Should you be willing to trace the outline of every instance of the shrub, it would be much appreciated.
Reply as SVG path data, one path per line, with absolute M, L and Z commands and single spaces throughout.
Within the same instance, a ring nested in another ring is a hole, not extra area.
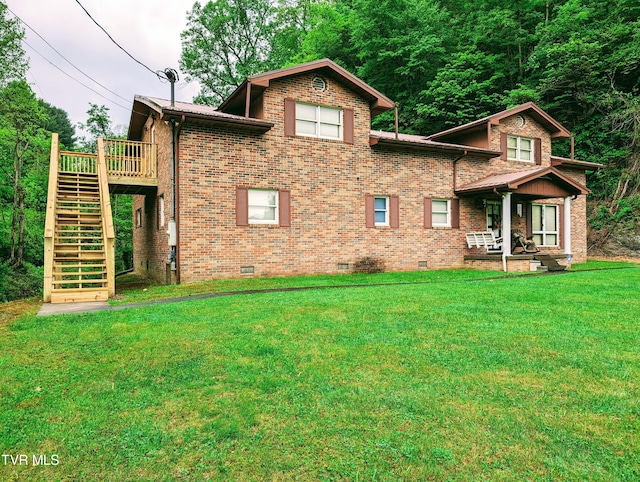
M 379 258 L 366 256 L 359 259 L 354 263 L 353 268 L 353 273 L 380 273 L 385 271 L 385 264 L 383 260 Z
M 43 267 L 37 267 L 29 263 L 24 262 L 22 267 L 16 268 L 11 266 L 6 262 L 0 262 L 0 302 L 4 302 L 41 295 L 43 287 Z

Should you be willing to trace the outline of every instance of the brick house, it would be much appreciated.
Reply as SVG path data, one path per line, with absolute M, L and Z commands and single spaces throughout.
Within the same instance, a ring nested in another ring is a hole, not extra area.
M 601 165 L 552 156 L 552 140 L 570 138 L 571 134 L 532 102 L 428 137 L 370 130 L 372 117 L 395 108 L 395 103 L 331 61 L 326 59 L 250 77 L 217 108 L 136 96 L 131 117 L 128 139 L 156 143 L 158 155 L 157 192 L 134 196 L 134 265 L 136 272 L 164 281 L 169 275 L 168 260 L 174 259 L 171 283 L 255 275 L 261 276 L 343 272 L 364 256 L 380 257 L 391 271 L 475 266 L 493 269 L 528 270 L 535 255 L 512 249 L 510 236 L 501 236 L 516 228 L 532 237 L 542 251 L 578 263 L 586 260 L 586 202 L 585 171 L 597 169 Z M 465 233 L 481 231 L 504 237 L 502 255 L 467 246 Z

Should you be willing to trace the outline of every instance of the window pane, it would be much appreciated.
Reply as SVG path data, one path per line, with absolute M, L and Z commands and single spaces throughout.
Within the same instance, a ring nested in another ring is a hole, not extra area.
M 536 235 L 533 235 L 533 241 L 534 241 L 536 245 L 542 246 L 543 245 L 542 240 L 542 235 L 538 234 L 534 234 Z
M 296 134 L 307 135 L 311 135 L 316 136 L 316 123 L 307 121 L 297 120 L 296 123 Z
M 433 200 L 432 203 L 432 212 L 435 213 L 445 213 L 445 215 L 448 210 L 447 208 L 448 204 L 449 203 L 445 200 Z
M 525 139 L 521 138 L 520 143 L 520 148 L 523 150 L 531 150 L 531 140 L 529 139 Z
M 338 125 L 340 124 L 340 110 L 326 108 L 320 107 L 320 122 Z
M 250 220 L 254 220 L 275 221 L 276 207 L 270 207 L 250 206 L 248 212 Z
M 320 137 L 328 137 L 338 139 L 340 138 L 340 126 L 336 125 L 320 124 Z
M 545 206 L 545 231 L 549 232 L 550 231 L 557 231 L 556 222 L 556 211 L 555 206 Z
M 378 210 L 386 210 L 386 203 L 387 199 L 385 198 L 375 198 L 375 209 Z
M 546 245 L 549 246 L 553 246 L 557 245 L 557 235 L 553 234 L 548 234 L 546 237 Z
M 520 153 L 520 160 L 527 161 L 531 160 L 531 153 L 530 151 L 522 150 Z
M 276 191 L 262 190 L 249 190 L 248 197 L 249 205 L 254 206 L 276 206 Z
M 375 214 L 375 223 L 386 223 L 386 211 L 376 211 Z
M 432 220 L 433 224 L 438 225 L 446 225 L 447 223 L 447 214 L 445 213 L 433 213 L 432 218 Z
M 532 229 L 535 231 L 541 231 L 542 229 L 542 216 L 541 209 L 542 211 L 542 206 L 538 205 L 533 205 L 532 208 Z
M 510 159 L 516 159 L 516 149 L 514 148 L 508 148 L 507 151 L 507 157 Z
M 296 106 L 296 119 L 311 120 L 317 120 L 317 107 L 311 105 L 301 104 L 297 103 Z
M 515 137 L 508 137 L 507 140 L 507 147 L 514 148 L 518 147 L 517 146 L 517 138 Z

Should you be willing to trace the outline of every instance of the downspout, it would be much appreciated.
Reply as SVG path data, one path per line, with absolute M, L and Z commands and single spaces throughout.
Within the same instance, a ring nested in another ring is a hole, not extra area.
M 245 105 L 245 118 L 249 118 L 250 116 L 251 93 L 251 82 L 247 82 L 246 92 Z
M 183 114 L 175 132 L 175 163 L 174 167 L 175 181 L 175 192 L 176 210 L 175 214 L 176 222 L 176 283 L 180 285 L 180 264 L 178 260 L 180 259 L 180 246 L 179 223 L 180 219 L 178 210 L 177 209 L 180 200 L 179 179 L 179 170 L 177 169 L 179 160 L 179 137 L 186 118 Z
M 454 193 L 457 188 L 457 163 L 461 160 L 468 155 L 468 151 L 464 150 L 461 156 L 460 156 L 456 159 L 453 162 L 453 187 Z
M 395 130 L 395 139 L 398 140 L 399 136 L 399 122 L 398 109 L 398 105 L 396 102 L 394 105 Z
M 573 135 L 571 135 L 571 141 L 570 150 L 571 152 L 570 157 L 572 161 L 574 160 L 575 156 L 575 136 Z

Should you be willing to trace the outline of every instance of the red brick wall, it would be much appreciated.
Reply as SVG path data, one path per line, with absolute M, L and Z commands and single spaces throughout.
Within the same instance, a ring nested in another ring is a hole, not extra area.
M 272 82 L 264 95 L 264 119 L 275 124 L 271 130 L 261 136 L 227 128 L 188 124 L 182 127 L 179 146 L 179 262 L 182 282 L 241 276 L 241 266 L 252 266 L 257 276 L 340 272 L 339 264 L 352 264 L 362 256 L 376 256 L 384 260 L 388 270 L 417 270 L 425 260 L 428 268 L 462 267 L 464 254 L 468 253 L 463 233 L 486 229 L 484 210 L 472 198 L 460 201 L 460 229 L 442 228 L 424 229 L 424 198 L 455 198 L 452 162 L 458 156 L 369 146 L 370 116 L 368 103 L 340 84 L 328 78 L 325 92 L 314 91 L 311 86 L 312 75 L 307 74 Z M 353 146 L 340 141 L 284 136 L 284 98 L 354 110 L 355 129 Z M 291 226 L 258 225 L 236 226 L 236 187 L 289 190 L 291 194 Z M 165 232 L 156 229 L 154 197 L 152 213 L 144 212 L 143 227 L 134 230 L 134 261 L 136 269 L 163 280 L 168 249 Z M 537 167 L 532 163 L 466 158 L 458 163 L 457 186 L 492 174 Z M 367 228 L 365 224 L 365 198 L 367 194 L 398 197 L 400 226 Z M 161 145 L 158 195 L 164 194 L 167 219 L 170 215 L 169 161 L 170 157 L 168 130 L 164 123 L 156 122 L 156 141 Z M 550 139 L 532 119 L 527 119 L 522 135 L 543 138 L 543 165 L 550 164 Z M 495 130 L 490 148 L 499 150 L 499 129 L 511 129 L 511 119 L 505 119 Z M 140 196 L 135 198 L 134 211 L 145 204 Z M 574 207 L 574 220 L 583 210 Z M 574 232 L 574 245 L 582 238 Z
M 171 215 L 171 185 L 170 181 L 171 165 L 171 127 L 163 122 L 149 118 L 143 130 L 142 142 L 151 142 L 152 130 L 155 143 L 158 144 L 158 189 L 156 195 L 133 195 L 133 217 L 134 269 L 135 273 L 146 276 L 161 282 L 166 282 L 166 266 L 169 252 L 168 237 L 166 233 Z M 165 220 L 164 227 L 160 226 L 158 209 L 160 196 L 164 198 L 165 212 Z M 142 210 L 142 227 L 136 227 L 135 217 L 137 208 Z

